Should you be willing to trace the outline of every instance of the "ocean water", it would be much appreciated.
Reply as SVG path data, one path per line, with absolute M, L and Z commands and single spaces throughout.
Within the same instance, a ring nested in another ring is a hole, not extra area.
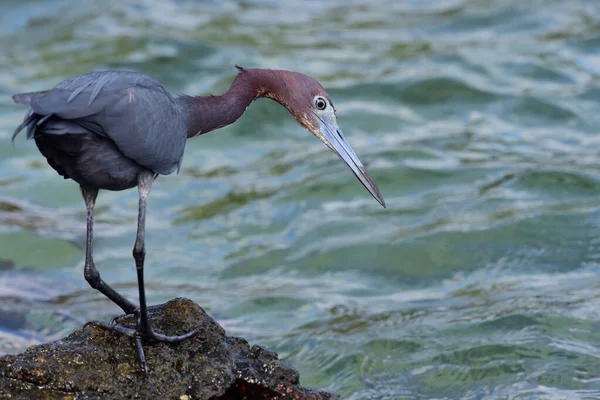
M 383 192 L 389 208 L 381 208 L 333 153 L 295 123 L 286 110 L 270 100 L 257 100 L 236 124 L 189 141 L 180 174 L 157 179 L 150 196 L 147 224 L 147 291 L 151 304 L 182 295 L 204 306 L 230 333 L 268 347 L 299 368 L 302 385 L 336 392 L 346 399 L 600 399 L 600 3 L 586 0 L 480 0 L 178 1 L 122 0 L 118 2 L 39 0 L 2 0 L 0 20 L 0 354 L 17 353 L 34 344 L 60 338 L 92 319 L 108 319 L 121 311 L 86 284 L 82 273 L 85 241 L 85 208 L 76 183 L 62 179 L 48 166 L 31 141 L 9 139 L 26 111 L 9 99 L 12 93 L 47 89 L 66 77 L 94 70 L 132 69 L 153 75 L 174 93 L 217 94 L 227 89 L 236 72 L 234 65 L 296 70 L 314 76 L 327 88 L 337 107 L 339 125 Z M 136 229 L 137 191 L 99 193 L 95 230 L 95 261 L 105 280 L 136 301 L 135 269 L 131 253 Z

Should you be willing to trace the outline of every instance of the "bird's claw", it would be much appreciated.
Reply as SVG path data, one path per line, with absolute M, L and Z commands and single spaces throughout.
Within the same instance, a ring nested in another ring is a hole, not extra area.
M 116 325 L 121 319 L 126 317 L 132 314 L 126 314 L 122 315 L 116 316 L 112 318 L 109 324 L 112 325 Z
M 113 323 L 107 323 L 99 321 L 92 321 L 85 324 L 84 327 L 91 325 L 94 325 L 102 329 L 109 331 L 117 332 L 132 338 L 139 336 L 136 329 L 128 328 L 124 327 L 124 326 Z
M 142 339 L 148 339 L 173 344 L 177 344 L 196 335 L 200 330 L 200 328 L 195 328 L 188 332 L 182 335 L 176 335 L 170 336 L 155 332 L 149 324 L 143 324 L 139 311 L 136 310 L 135 314 L 137 315 L 137 328 L 135 329 L 122 326 L 113 322 L 109 323 L 98 321 L 92 321 L 85 324 L 84 327 L 91 325 L 95 325 L 102 329 L 119 333 L 134 339 L 139 363 L 148 377 L 149 371 L 142 344 Z M 112 321 L 116 320 L 120 317 L 115 317 Z
M 139 361 L 144 371 L 146 376 L 149 376 L 149 369 L 145 356 L 142 344 L 142 339 L 139 335 L 134 337 L 136 349 Z

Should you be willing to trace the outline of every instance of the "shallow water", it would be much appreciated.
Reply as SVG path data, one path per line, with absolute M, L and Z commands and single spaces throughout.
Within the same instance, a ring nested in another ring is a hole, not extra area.
M 334 99 L 342 129 L 382 190 L 389 208 L 382 209 L 328 149 L 294 123 L 285 110 L 267 99 L 253 104 L 238 123 L 189 142 L 181 174 L 160 178 L 153 187 L 147 224 L 147 288 L 152 304 L 183 295 L 203 305 L 229 332 L 274 349 L 300 369 L 302 384 L 338 392 L 345 399 L 511 398 L 600 399 L 600 129 L 600 3 L 583 0 L 495 1 L 478 0 L 402 1 L 178 1 L 122 0 L 108 5 L 101 1 L 7 0 L 1 4 L 0 27 L 0 353 L 16 353 L 33 344 L 61 337 L 90 319 L 109 318 L 120 310 L 87 286 L 82 274 L 86 214 L 77 185 L 58 176 L 44 161 L 32 142 L 19 138 L 13 148 L 9 137 L 25 111 L 11 102 L 10 93 L 46 89 L 66 77 L 91 70 L 132 68 L 155 76 L 172 91 L 199 94 L 224 92 L 235 73 L 233 64 L 299 70 L 319 78 Z M 135 270 L 131 255 L 137 209 L 137 191 L 100 193 L 97 211 L 95 260 L 105 280 L 135 300 Z

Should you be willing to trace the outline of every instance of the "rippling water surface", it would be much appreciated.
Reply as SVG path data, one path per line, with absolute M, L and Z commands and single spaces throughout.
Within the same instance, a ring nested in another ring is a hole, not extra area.
M 235 73 L 234 64 L 298 70 L 314 76 L 324 84 L 336 103 L 340 125 L 385 195 L 389 208 L 381 209 L 340 161 L 314 137 L 297 126 L 284 109 L 267 99 L 256 102 L 237 124 L 189 142 L 181 174 L 158 179 L 152 190 L 147 227 L 147 273 L 149 298 L 154 304 L 176 296 L 186 296 L 201 304 L 232 333 L 276 350 L 300 370 L 303 385 L 336 391 L 345 399 L 511 398 L 600 399 L 600 3 L 586 0 L 292 1 L 102 1 L 4 0 L 0 22 L 0 353 L 16 353 L 35 343 L 56 339 L 79 327 L 81 321 L 112 316 L 120 311 L 88 286 L 82 275 L 86 212 L 76 184 L 62 179 L 47 165 L 32 143 L 19 138 L 13 148 L 9 139 L 25 110 L 11 103 L 10 93 L 45 89 L 74 74 L 103 69 L 133 69 L 153 75 L 174 92 L 213 94 L 225 91 Z M 136 298 L 135 268 L 131 256 L 137 210 L 137 191 L 100 193 L 97 211 L 95 258 L 104 278 L 132 298 Z

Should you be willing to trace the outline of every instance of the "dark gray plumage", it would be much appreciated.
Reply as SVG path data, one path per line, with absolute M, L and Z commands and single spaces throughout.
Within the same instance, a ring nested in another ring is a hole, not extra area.
M 155 332 L 148 321 L 143 274 L 145 253 L 144 236 L 146 201 L 153 180 L 159 174 L 167 175 L 180 168 L 187 136 L 186 110 L 153 78 L 140 73 L 119 71 L 89 73 L 65 80 L 51 90 L 13 95 L 14 102 L 28 105 L 30 109 L 23 122 L 15 131 L 13 139 L 26 127 L 28 138 L 33 138 L 50 165 L 63 177 L 79 182 L 88 213 L 84 275 L 89 284 L 112 300 L 127 313 L 138 313 L 138 330 L 128 330 L 116 325 L 97 323 L 102 327 L 115 330 L 135 338 L 139 359 L 147 374 L 148 368 L 141 343 L 141 336 L 175 344 L 195 334 L 197 329 L 180 336 L 168 336 Z M 104 282 L 94 264 L 92 251 L 93 211 L 99 189 L 124 190 L 138 185 L 140 197 L 138 228 L 133 254 L 136 263 L 140 300 L 139 308 Z
M 177 170 L 181 163 L 187 136 L 184 111 L 158 81 L 146 75 L 134 72 L 108 71 L 90 73 L 67 79 L 49 91 L 14 95 L 15 102 L 30 106 L 30 113 L 20 128 L 27 127 L 27 137 L 35 139 L 40 150 L 63 176 L 72 178 L 81 184 L 111 190 L 121 190 L 135 186 L 135 178 L 141 167 L 158 174 L 169 174 Z M 78 138 L 61 139 L 54 137 L 62 135 L 83 135 Z M 76 152 L 81 159 L 71 159 Z
M 116 324 L 95 323 L 104 328 L 119 332 L 134 338 L 139 359 L 147 374 L 148 368 L 140 339 L 145 338 L 172 343 L 178 343 L 196 334 L 197 329 L 179 336 L 167 336 L 154 331 L 148 319 L 144 280 L 146 201 L 154 180 L 159 174 L 166 175 L 178 170 L 181 165 L 186 139 L 203 134 L 235 122 L 256 98 L 270 98 L 285 106 L 298 122 L 321 140 L 341 158 L 378 202 L 385 207 L 385 202 L 377 187 L 339 129 L 334 107 L 325 89 L 313 78 L 296 72 L 264 69 L 246 69 L 238 67 L 239 72 L 228 91 L 220 96 L 197 97 L 182 95 L 174 98 L 153 78 L 140 73 L 119 71 L 94 72 L 67 79 L 48 91 L 13 95 L 14 102 L 30 106 L 23 122 L 15 131 L 13 139 L 25 128 L 28 138 L 33 138 L 50 165 L 62 176 L 78 182 L 87 208 L 87 224 L 84 275 L 90 286 L 101 292 L 129 314 L 136 313 L 138 320 L 137 329 L 129 329 Z M 133 254 L 136 266 L 139 295 L 139 307 L 114 290 L 102 280 L 93 260 L 93 213 L 99 189 L 122 190 L 138 186 L 139 197 L 138 224 Z

